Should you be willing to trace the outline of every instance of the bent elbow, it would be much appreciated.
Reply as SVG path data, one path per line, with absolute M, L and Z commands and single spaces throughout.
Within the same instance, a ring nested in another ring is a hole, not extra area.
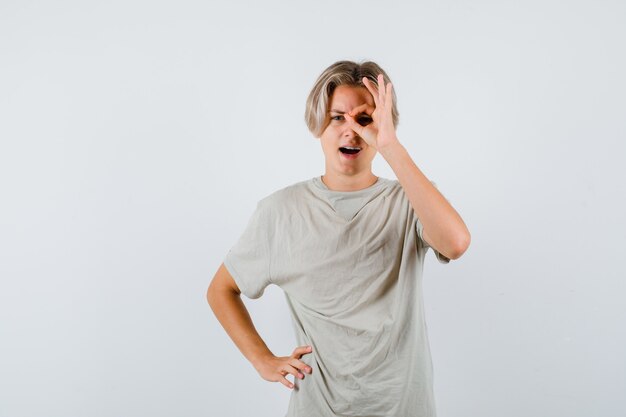
M 468 232 L 462 236 L 458 239 L 451 257 L 449 258 L 455 260 L 461 257 L 467 250 L 471 242 L 471 236 Z

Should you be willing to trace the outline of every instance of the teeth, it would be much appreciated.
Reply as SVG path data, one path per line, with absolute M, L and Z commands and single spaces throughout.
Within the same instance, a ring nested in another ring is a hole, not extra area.
M 360 150 L 362 149 L 359 147 L 354 147 L 346 146 L 343 148 L 355 150 L 357 149 Z

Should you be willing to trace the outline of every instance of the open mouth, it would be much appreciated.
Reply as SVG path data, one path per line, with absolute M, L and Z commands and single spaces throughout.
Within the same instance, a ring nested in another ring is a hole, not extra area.
M 350 155 L 354 155 L 358 154 L 361 150 L 361 148 L 359 147 L 340 147 L 339 149 L 343 154 Z

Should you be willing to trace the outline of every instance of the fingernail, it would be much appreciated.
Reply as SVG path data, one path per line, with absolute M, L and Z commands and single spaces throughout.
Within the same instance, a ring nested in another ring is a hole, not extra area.
M 308 345 L 307 350 L 312 350 L 312 348 L 313 347 L 309 346 Z

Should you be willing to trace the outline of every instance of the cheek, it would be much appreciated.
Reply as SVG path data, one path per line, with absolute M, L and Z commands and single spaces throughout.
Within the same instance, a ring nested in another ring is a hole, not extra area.
M 339 131 L 338 126 L 331 124 L 326 128 L 325 132 L 324 132 L 326 136 L 334 136 Z
M 337 146 L 335 143 L 336 141 L 326 138 L 322 143 L 322 147 L 326 153 L 333 152 L 338 150 Z

